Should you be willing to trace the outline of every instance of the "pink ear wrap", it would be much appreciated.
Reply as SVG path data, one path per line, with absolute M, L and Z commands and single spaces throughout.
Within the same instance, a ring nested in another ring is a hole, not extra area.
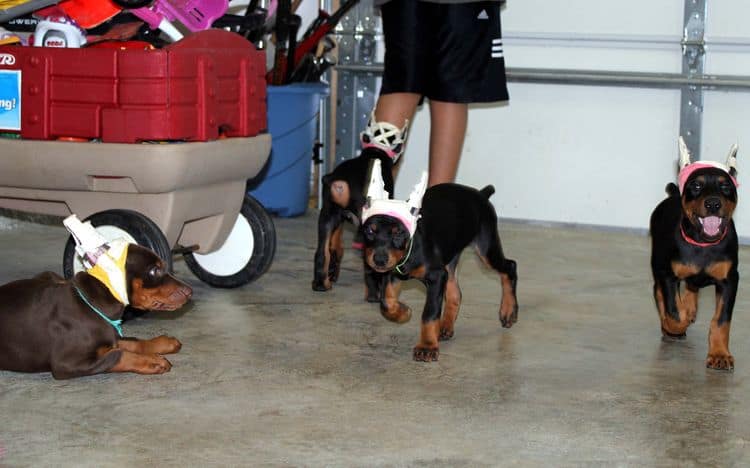
M 369 218 L 376 215 L 383 215 L 395 218 L 402 222 L 406 229 L 412 236 L 416 229 L 416 219 L 413 217 L 407 217 L 401 212 L 389 209 L 389 207 L 384 205 L 383 201 L 379 201 L 375 207 L 368 212 L 367 217 Z
M 720 163 L 711 161 L 700 161 L 698 162 L 692 163 L 686 166 L 679 172 L 678 179 L 678 184 L 680 193 L 683 193 L 684 187 L 690 176 L 697 170 L 707 168 L 715 168 L 724 171 L 730 178 L 735 186 L 738 187 L 739 185 L 735 177 L 731 176 L 726 166 Z
M 386 153 L 390 159 L 392 159 L 394 163 L 399 159 L 401 153 L 397 153 L 391 149 L 380 144 L 374 143 L 364 143 L 364 141 L 361 145 L 363 149 L 368 148 L 375 148 L 380 150 Z

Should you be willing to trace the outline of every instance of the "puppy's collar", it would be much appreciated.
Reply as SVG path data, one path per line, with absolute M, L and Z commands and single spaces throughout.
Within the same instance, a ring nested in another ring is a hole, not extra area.
M 123 337 L 122 326 L 121 327 L 122 319 L 113 320 L 106 316 L 104 313 L 91 303 L 78 286 L 74 285 L 75 290 L 81 299 L 90 309 L 96 313 L 110 325 L 114 328 L 120 337 Z
M 407 272 L 402 271 L 402 267 L 406 264 L 410 257 L 412 251 L 413 243 L 413 235 L 411 238 L 410 236 L 408 250 L 406 254 L 399 263 L 394 269 L 400 274 L 405 276 Z
M 720 238 L 715 241 L 711 242 L 699 242 L 695 240 L 688 236 L 684 229 L 681 223 L 680 227 L 680 231 L 682 236 L 685 241 L 692 245 L 700 247 L 707 247 L 716 245 L 722 241 L 723 241 L 727 234 L 728 230 L 728 226 L 726 226 Z

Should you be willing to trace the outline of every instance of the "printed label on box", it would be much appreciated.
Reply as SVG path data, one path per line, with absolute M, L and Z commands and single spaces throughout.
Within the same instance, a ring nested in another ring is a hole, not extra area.
M 0 129 L 17 131 L 21 130 L 21 70 L 0 70 Z

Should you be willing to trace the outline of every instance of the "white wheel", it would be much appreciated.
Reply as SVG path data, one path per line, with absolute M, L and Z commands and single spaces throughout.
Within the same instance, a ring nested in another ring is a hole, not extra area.
M 238 216 L 232 229 L 228 237 L 222 246 L 216 251 L 206 254 L 193 253 L 193 258 L 200 267 L 210 273 L 217 276 L 230 276 L 236 274 L 246 267 L 252 256 L 255 243 L 254 236 L 250 224 L 244 216 Z
M 275 254 L 276 242 L 275 228 L 272 219 L 263 207 L 252 196 L 246 195 L 240 212 L 228 237 L 219 249 L 208 254 L 188 253 L 184 255 L 185 261 L 190 270 L 201 280 L 214 287 L 231 288 L 242 286 L 258 278 L 269 268 Z

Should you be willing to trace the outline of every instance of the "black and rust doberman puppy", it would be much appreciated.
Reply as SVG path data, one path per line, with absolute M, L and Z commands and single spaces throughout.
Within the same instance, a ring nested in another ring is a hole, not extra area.
M 652 239 L 651 265 L 654 282 L 654 295 L 660 319 L 662 333 L 665 338 L 680 339 L 685 337 L 687 327 L 696 320 L 699 288 L 715 285 L 716 295 L 716 306 L 709 330 L 709 345 L 706 367 L 715 369 L 733 370 L 735 360 L 729 350 L 730 325 L 738 286 L 738 239 L 732 217 L 737 202 L 735 157 L 737 148 L 732 147 L 726 166 L 713 162 L 699 161 L 691 164 L 687 147 L 680 140 L 680 186 L 670 183 L 666 188 L 668 195 L 654 210 L 650 219 L 650 232 Z M 685 286 L 682 291 L 680 285 L 684 280 Z
M 346 219 L 359 228 L 362 208 L 365 203 L 365 190 L 370 179 L 371 168 L 378 160 L 382 179 L 389 194 L 393 196 L 393 170 L 405 148 L 409 124 L 408 119 L 401 129 L 385 121 L 377 122 L 374 109 L 364 130 L 360 135 L 362 150 L 359 156 L 340 163 L 333 171 L 322 178 L 321 200 L 322 204 L 318 220 L 318 243 L 314 259 L 314 276 L 311 288 L 316 291 L 326 291 L 331 289 L 333 283 L 337 281 L 343 256 L 343 223 Z M 371 302 L 378 302 L 378 276 L 365 266 L 365 275 L 366 299 Z
M 344 252 L 342 238 L 344 221 L 351 221 L 358 229 L 360 222 L 361 210 L 365 203 L 365 190 L 370 177 L 370 169 L 374 159 L 380 159 L 383 179 L 387 190 L 392 194 L 394 184 L 392 172 L 393 160 L 385 152 L 375 148 L 365 148 L 358 157 L 347 160 L 339 164 L 333 171 L 322 178 L 322 204 L 318 220 L 318 243 L 314 259 L 314 277 L 311 288 L 316 291 L 326 291 L 332 288 L 333 283 L 337 281 Z M 365 268 L 366 296 L 369 301 L 377 301 L 377 292 L 372 273 Z
M 377 272 L 391 272 L 384 276 L 381 297 L 381 313 L 386 319 L 399 323 L 407 322 L 411 316 L 411 309 L 398 300 L 400 281 L 415 277 L 426 285 L 426 300 L 422 314 L 420 339 L 413 350 L 413 358 L 418 361 L 437 361 L 439 356 L 439 341 L 452 339 L 461 300 L 461 294 L 456 274 L 457 263 L 464 248 L 473 245 L 483 262 L 501 275 L 502 295 L 499 317 L 503 327 L 510 328 L 518 319 L 518 306 L 516 294 L 517 274 L 516 262 L 504 256 L 499 236 L 497 214 L 488 199 L 495 189 L 490 185 L 480 191 L 459 184 L 439 184 L 427 189 L 422 200 L 420 215 L 412 236 L 402 220 L 386 214 L 376 214 L 363 221 L 365 260 Z
M 133 372 L 143 374 L 161 374 L 170 370 L 172 364 L 161 355 L 178 352 L 182 345 L 176 338 L 160 336 L 150 340 L 118 337 L 118 321 L 123 313 L 125 306 L 115 298 L 103 283 L 85 271 L 80 271 L 69 281 L 52 272 L 43 273 L 31 279 L 19 280 L 0 286 L 0 369 L 21 372 L 51 372 L 54 378 L 63 379 L 109 372 Z M 130 306 L 145 310 L 173 311 L 185 304 L 193 294 L 191 288 L 168 273 L 162 260 L 150 250 L 134 244 L 129 244 L 124 268 Z

